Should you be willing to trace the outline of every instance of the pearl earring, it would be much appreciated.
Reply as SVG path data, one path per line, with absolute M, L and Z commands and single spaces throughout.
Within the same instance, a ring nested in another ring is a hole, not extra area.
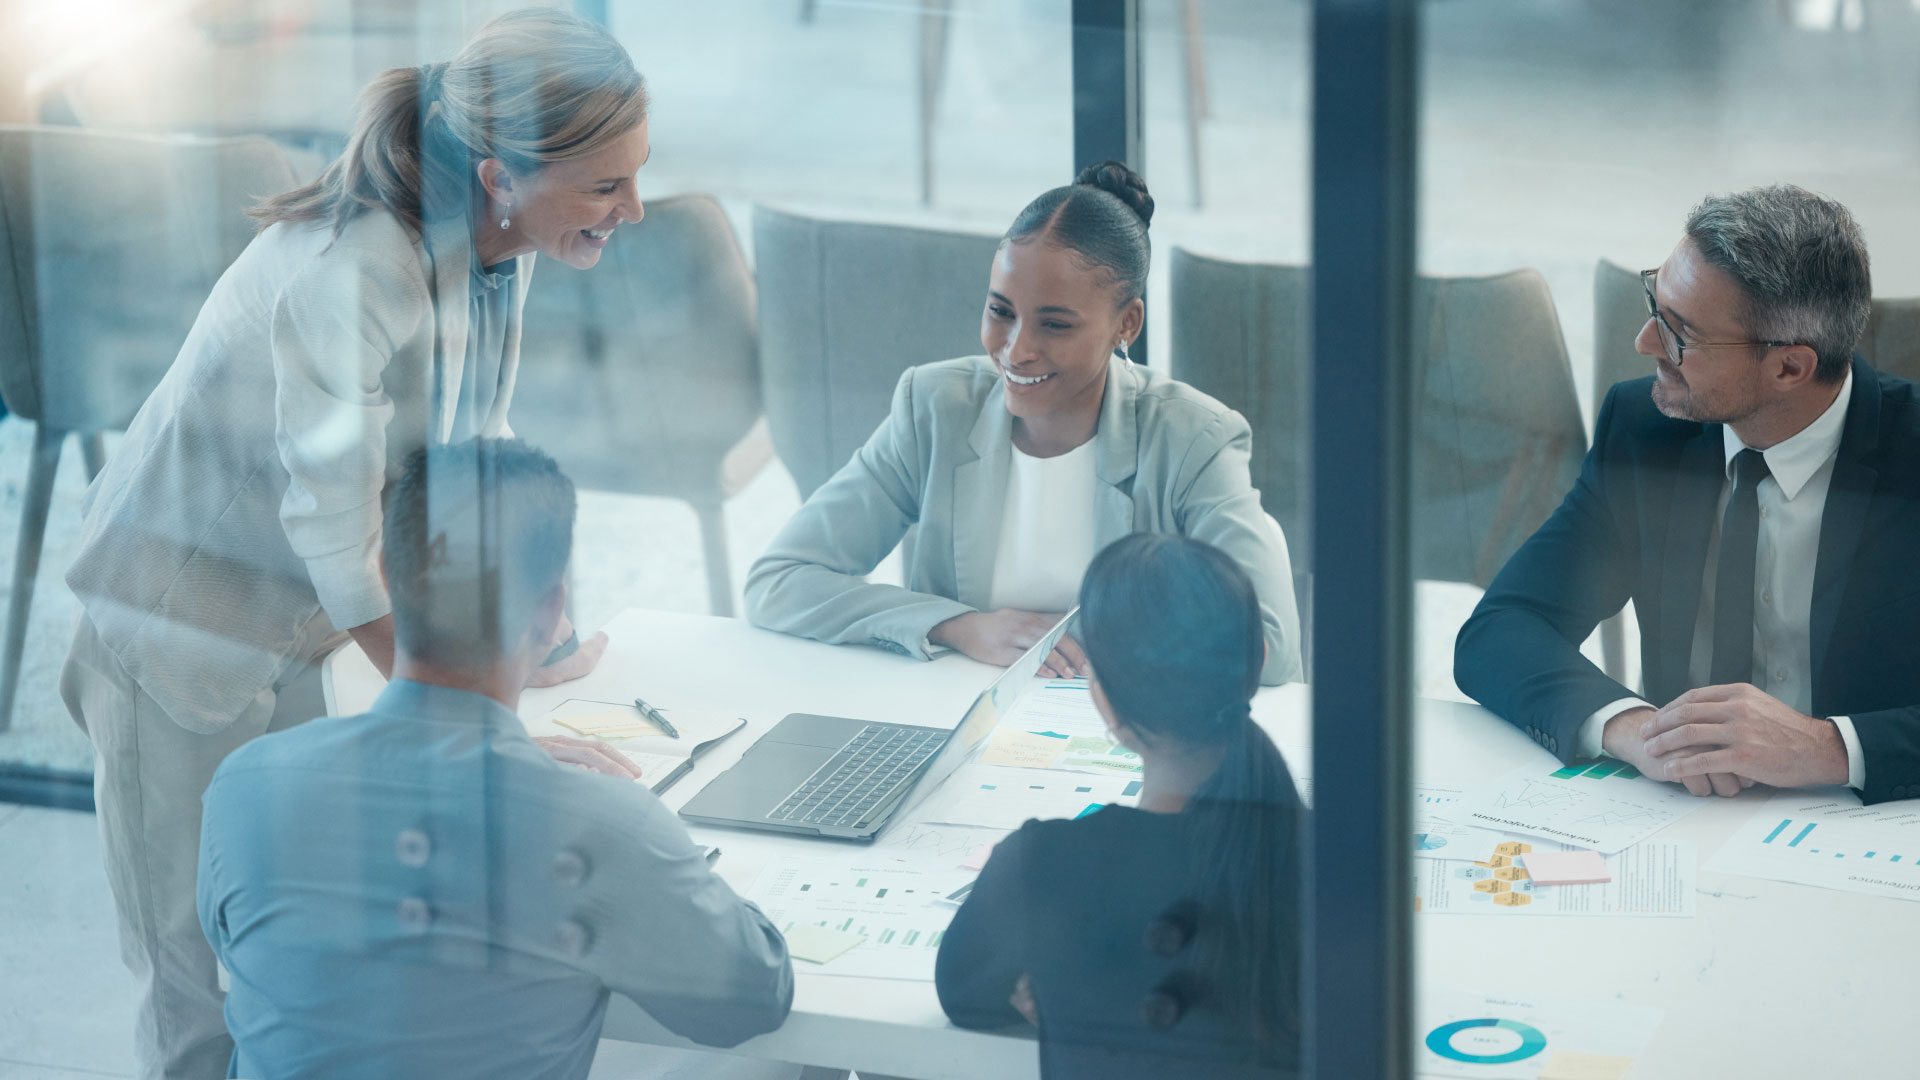
M 500 220 L 499 227 L 503 231 L 508 229 L 510 225 L 510 217 L 504 216 Z
M 1130 357 L 1128 349 L 1128 342 L 1124 339 L 1118 342 L 1116 349 L 1118 356 L 1124 361 L 1130 362 Z

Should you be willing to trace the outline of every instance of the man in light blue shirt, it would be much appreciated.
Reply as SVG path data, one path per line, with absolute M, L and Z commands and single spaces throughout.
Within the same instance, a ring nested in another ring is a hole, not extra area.
M 573 487 L 545 454 L 512 440 L 479 440 L 417 452 L 387 498 L 383 567 L 393 600 L 397 649 L 393 681 L 367 715 L 323 719 L 249 743 L 223 762 L 205 796 L 197 905 L 207 938 L 231 978 L 224 1012 L 236 1045 L 231 1076 L 584 1078 L 591 1065 L 610 991 L 628 996 L 669 1029 L 700 1043 L 727 1047 L 780 1025 L 790 1009 L 793 981 L 784 940 L 761 912 L 716 878 L 678 820 L 644 785 L 559 764 L 528 738 L 515 713 L 521 686 L 554 646 L 575 511 Z

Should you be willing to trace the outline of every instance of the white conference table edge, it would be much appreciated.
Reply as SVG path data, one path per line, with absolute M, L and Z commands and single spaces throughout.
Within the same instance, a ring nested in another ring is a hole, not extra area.
M 1751 878 L 1700 872 L 1697 916 L 1687 918 L 1521 917 L 1430 914 L 1415 917 L 1419 985 L 1509 997 L 1593 1000 L 1591 985 L 1606 986 L 1607 998 L 1664 1009 L 1665 1018 L 1631 1074 L 1637 1077 L 1720 1075 L 1889 1075 L 1902 1054 L 1897 1037 L 1911 991 L 1900 975 L 1920 968 L 1920 935 L 1874 941 L 1869 930 L 1901 917 L 1900 901 Z M 662 707 L 731 712 L 749 725 L 714 749 L 661 798 L 676 810 L 787 712 L 815 712 L 920 724 L 949 724 L 998 671 L 953 653 L 928 664 L 871 648 L 828 646 L 752 628 L 743 620 L 629 609 L 606 625 L 612 644 L 594 673 L 574 683 L 526 692 L 519 711 L 531 734 L 562 733 L 543 720 L 557 703 L 573 697 L 626 701 L 637 694 Z M 1027 1033 L 967 1032 L 944 1020 L 932 983 L 811 974 L 797 961 L 795 1001 L 786 1025 L 725 1052 L 781 1061 L 935 1080 L 1039 1076 L 1035 1043 Z M 1430 781 L 1461 788 L 1530 762 L 1550 766 L 1553 757 L 1481 707 L 1459 702 L 1421 699 L 1416 708 L 1417 773 Z M 847 851 L 844 843 L 694 826 L 694 838 L 723 848 L 715 870 L 743 895 L 769 858 Z M 1254 713 L 1297 770 L 1311 773 L 1308 687 L 1291 684 L 1261 690 Z M 1769 794 L 1758 787 L 1734 799 L 1718 799 L 1657 835 L 1693 841 L 1702 864 Z M 352 644 L 327 657 L 323 679 L 329 716 L 364 712 L 383 685 L 376 670 Z M 662 1045 L 692 1047 L 616 994 L 602 1037 Z M 1782 1041 L 1746 1037 L 1758 1031 L 1800 1031 L 1806 1038 Z M 1842 1040 L 1813 1039 L 1822 1031 L 1846 1033 Z M 1847 963 L 1872 954 L 1871 966 Z M 1798 994 L 1766 993 L 1790 985 Z

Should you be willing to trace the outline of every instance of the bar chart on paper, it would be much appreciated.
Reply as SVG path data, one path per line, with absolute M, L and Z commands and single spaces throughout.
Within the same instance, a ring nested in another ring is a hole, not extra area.
M 1916 901 L 1920 899 L 1920 828 L 1913 817 L 1903 812 L 1861 807 L 1852 795 L 1835 797 L 1818 793 L 1790 792 L 1775 796 L 1727 842 L 1703 869 Z
M 879 862 L 850 867 L 840 860 L 786 858 L 769 865 L 747 894 L 784 933 L 795 924 L 813 924 L 863 936 L 860 945 L 822 965 L 796 964 L 797 972 L 932 981 L 938 948 L 955 909 L 935 901 L 973 876 L 965 871 L 933 872 Z

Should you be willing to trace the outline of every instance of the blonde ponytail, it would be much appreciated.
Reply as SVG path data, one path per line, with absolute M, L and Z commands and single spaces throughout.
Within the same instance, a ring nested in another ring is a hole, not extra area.
M 644 122 L 647 106 L 645 84 L 626 52 L 601 25 L 555 9 L 528 9 L 505 14 L 487 23 L 452 61 L 389 70 L 374 78 L 361 93 L 356 120 L 345 151 L 310 184 L 266 199 L 248 212 L 265 227 L 277 222 L 327 221 L 336 236 L 363 209 L 386 210 L 419 231 L 428 222 L 469 214 L 482 198 L 475 167 L 484 158 L 498 158 L 514 176 L 526 178 L 551 163 L 594 154 Z

